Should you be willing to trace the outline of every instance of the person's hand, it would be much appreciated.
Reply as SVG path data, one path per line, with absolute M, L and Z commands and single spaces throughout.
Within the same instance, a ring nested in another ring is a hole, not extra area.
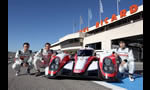
M 25 63 L 24 64 L 23 62 L 23 66 L 26 67 L 29 65 Z
M 51 56 L 51 58 L 54 56 L 56 56 L 56 53 L 53 53 Z
M 19 57 L 21 58 L 19 59 L 24 60 L 24 57 L 22 56 Z
M 117 59 L 119 55 L 116 53 L 114 53 L 114 55 Z
M 51 59 L 55 58 L 53 57 L 57 55 L 54 53 L 53 53 L 50 58 Z
M 42 64 L 45 64 L 45 62 L 46 61 L 42 60 Z
M 126 62 L 124 60 L 121 62 L 121 66 L 123 66 Z

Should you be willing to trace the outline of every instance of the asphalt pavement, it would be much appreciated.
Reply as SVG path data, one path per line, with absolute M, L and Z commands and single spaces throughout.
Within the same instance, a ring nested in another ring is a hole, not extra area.
M 106 82 L 96 80 L 92 80 L 87 78 L 88 79 L 82 79 L 66 77 L 61 77 L 57 79 L 48 79 L 43 76 L 45 75 L 38 76 L 40 77 L 35 77 L 34 72 L 35 74 L 35 69 L 31 70 L 31 74 L 33 75 L 27 75 L 26 73 L 26 69 L 25 67 L 21 68 L 20 76 L 15 77 L 15 71 L 11 68 L 12 64 L 12 62 L 10 61 L 8 61 L 8 90 L 112 90 L 112 88 L 107 86 L 110 86 L 106 84 L 106 85 L 94 83 L 93 81 L 105 83 Z M 134 71 L 138 74 L 143 75 L 143 63 L 138 63 L 140 62 L 136 63 L 136 71 Z
M 87 79 L 82 79 L 84 80 L 80 79 L 72 78 L 68 78 L 64 77 L 66 78 L 61 77 L 58 79 L 48 79 L 42 76 L 36 77 L 34 75 L 35 71 L 33 70 L 31 70 L 31 73 L 33 73 L 33 75 L 28 75 L 24 74 L 26 73 L 26 68 L 21 68 L 20 76 L 15 77 L 15 71 L 11 68 L 12 64 L 9 63 L 8 68 L 8 90 L 112 90 L 108 88 L 101 85 L 96 84 Z

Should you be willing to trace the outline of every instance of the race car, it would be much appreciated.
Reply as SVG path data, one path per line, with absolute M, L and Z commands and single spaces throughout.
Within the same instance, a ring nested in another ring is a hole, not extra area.
M 108 55 L 105 53 L 101 54 L 99 58 L 96 56 L 96 52 L 91 48 L 80 48 L 72 59 L 69 54 L 63 53 L 64 52 L 57 54 L 58 55 L 52 57 L 51 59 L 48 67 L 46 67 L 45 72 L 46 77 L 49 78 L 56 78 L 58 76 L 66 76 L 77 77 L 86 78 L 84 77 L 92 78 L 96 78 L 101 80 L 112 81 L 117 80 L 117 76 L 118 68 L 115 56 L 113 54 L 109 55 Z

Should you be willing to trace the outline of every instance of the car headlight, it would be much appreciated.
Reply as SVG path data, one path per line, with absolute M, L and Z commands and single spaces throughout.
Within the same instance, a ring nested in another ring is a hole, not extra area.
M 54 69 L 54 65 L 51 65 L 51 69 Z
M 58 66 L 59 62 L 59 58 L 56 58 L 55 60 L 55 64 L 57 64 Z
M 104 69 L 106 71 L 109 69 L 105 66 Z
M 104 72 L 109 73 L 113 73 L 115 69 L 114 70 L 114 66 L 111 59 L 107 57 L 105 58 L 104 59 L 103 64 L 103 68 Z
M 111 59 L 107 58 L 106 59 L 105 57 L 104 62 L 107 66 L 111 65 Z
M 58 65 L 55 65 L 55 69 L 57 70 L 58 69 Z
M 55 58 L 52 62 L 50 66 L 50 70 L 55 70 L 53 71 L 58 70 L 59 66 L 59 63 L 60 59 L 58 58 L 59 57 Z
M 109 70 L 113 70 L 113 69 L 110 65 Z

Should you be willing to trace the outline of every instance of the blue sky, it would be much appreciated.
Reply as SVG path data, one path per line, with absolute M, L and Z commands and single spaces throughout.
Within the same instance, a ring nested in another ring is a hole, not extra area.
M 99 0 L 8 0 L 8 50 L 11 51 L 15 51 L 22 48 L 23 41 L 24 42 L 28 42 L 30 43 L 30 47 L 33 51 L 38 50 L 42 48 L 46 42 L 55 43 L 60 38 L 67 34 L 69 34 L 73 32 L 73 20 L 76 24 L 75 31 L 77 32 L 79 29 L 79 25 L 80 15 L 82 16 L 83 20 L 83 24 L 81 28 L 87 27 L 88 25 L 87 20 L 88 22 L 88 8 L 90 8 L 92 12 L 92 19 L 90 22 L 90 26 L 91 26 L 95 25 L 96 21 L 99 21 Z M 107 17 L 111 18 L 112 14 L 117 14 L 116 3 L 117 0 L 102 0 L 103 7 L 104 13 L 102 14 L 102 18 L 103 20 L 106 16 Z M 129 6 L 133 4 L 135 4 L 139 5 L 143 4 L 143 0 L 120 0 L 120 10 L 125 9 L 129 10 Z

